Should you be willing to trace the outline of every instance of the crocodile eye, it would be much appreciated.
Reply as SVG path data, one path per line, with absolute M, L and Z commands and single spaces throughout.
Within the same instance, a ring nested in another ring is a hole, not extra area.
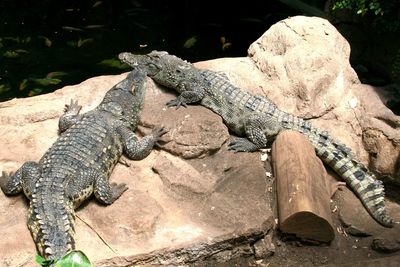
M 155 75 L 160 71 L 161 67 L 153 63 L 148 63 L 147 66 L 147 74 L 151 76 L 154 75 Z

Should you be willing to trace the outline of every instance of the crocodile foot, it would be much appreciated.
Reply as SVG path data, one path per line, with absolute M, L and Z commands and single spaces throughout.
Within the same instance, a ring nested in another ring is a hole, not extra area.
M 169 133 L 167 132 L 169 131 L 162 126 L 160 127 L 156 127 L 153 129 L 151 134 L 154 138 L 155 142 L 155 146 L 160 147 L 162 146 L 159 142 L 161 138 L 164 134 Z
M 118 183 L 111 183 L 110 185 L 112 193 L 112 201 L 111 203 L 118 199 L 128 188 L 126 184 L 124 183 L 116 184 Z
M 258 148 L 257 146 L 246 138 L 236 138 L 230 142 L 228 146 L 228 150 L 232 150 L 235 152 L 252 152 L 257 150 Z
M 69 105 L 67 104 L 65 105 L 64 112 L 67 113 L 76 115 L 79 114 L 80 110 L 81 110 L 82 106 L 78 105 L 78 101 L 76 100 L 75 102 L 72 98 Z
M 187 104 L 181 99 L 183 98 L 178 97 L 175 99 L 171 100 L 166 103 L 166 106 L 169 107 L 173 107 L 175 106 L 177 110 L 180 106 L 187 107 Z

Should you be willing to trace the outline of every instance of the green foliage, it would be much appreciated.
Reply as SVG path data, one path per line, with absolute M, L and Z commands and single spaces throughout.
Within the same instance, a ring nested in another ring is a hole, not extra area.
M 77 250 L 74 250 L 69 252 L 58 260 L 46 260 L 40 256 L 38 254 L 35 258 L 36 263 L 43 267 L 48 267 L 54 264 L 53 266 L 56 267 L 92 267 L 92 266 L 89 260 L 86 255 L 82 252 Z
M 398 35 L 400 28 L 400 0 L 338 0 L 333 4 L 332 10 L 348 9 L 358 16 L 362 16 L 368 20 L 365 21 L 375 28 L 378 32 Z M 393 60 L 390 74 L 394 82 L 400 82 L 400 49 L 398 46 L 398 50 Z
M 25 54 L 30 53 L 26 50 L 22 49 L 17 49 L 15 50 L 8 50 L 3 53 L 3 57 L 12 59 L 13 58 L 17 58 L 21 56 L 23 54 Z
M 55 262 L 52 260 L 46 260 L 42 257 L 40 255 L 36 255 L 35 258 L 35 262 L 41 266 L 46 267 L 50 266 L 50 265 Z
M 371 17 L 372 19 L 371 24 L 381 31 L 388 32 L 394 32 L 400 29 L 400 19 L 398 11 L 400 10 L 400 0 L 336 0 L 333 5 L 332 10 L 337 10 L 346 9 L 350 10 L 355 14 L 365 17 Z
M 358 14 L 364 15 L 370 12 L 374 13 L 376 15 L 383 15 L 383 11 L 380 4 L 380 0 L 341 0 L 336 2 L 333 6 L 333 10 L 338 9 L 349 9 L 353 10 Z
M 10 86 L 7 84 L 0 84 L 0 94 L 7 92 L 11 90 Z
M 105 66 L 118 69 L 129 69 L 129 66 L 120 62 L 120 60 L 113 58 L 109 59 L 105 59 L 101 61 L 98 63 L 97 64 L 101 66 Z
M 28 92 L 28 96 L 32 96 L 37 95 L 43 93 L 45 88 L 53 85 L 57 85 L 63 81 L 59 78 L 68 74 L 64 72 L 49 72 L 45 77 L 41 78 L 26 78 L 22 80 L 19 84 L 18 88 L 19 92 L 27 90 Z M 7 91 L 8 87 L 5 86 L 7 85 L 0 84 L 0 94 Z

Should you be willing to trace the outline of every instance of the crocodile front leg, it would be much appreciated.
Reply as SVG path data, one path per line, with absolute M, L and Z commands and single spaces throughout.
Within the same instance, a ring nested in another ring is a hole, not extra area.
M 34 191 L 36 183 L 41 176 L 39 164 L 33 161 L 29 161 L 24 163 L 14 174 L 7 175 L 4 171 L 0 177 L 0 186 L 3 192 L 8 195 L 12 195 L 17 194 L 23 191 L 27 198 L 31 200 L 32 198 L 32 192 Z
M 80 109 L 81 111 L 82 106 L 78 105 L 78 102 L 71 99 L 71 101 L 69 105 L 65 105 L 64 114 L 60 117 L 58 127 L 59 125 L 59 132 L 62 133 L 76 123 L 81 120 L 81 115 L 79 115 Z
M 245 115 L 244 122 L 245 133 L 247 138 L 238 138 L 229 143 L 229 149 L 238 152 L 252 152 L 267 146 L 268 140 L 273 140 L 280 131 L 282 129 L 280 125 L 277 120 L 266 114 L 257 113 L 253 113 L 249 115 Z
M 202 100 L 205 94 L 205 89 L 201 86 L 194 84 L 189 84 L 180 84 L 176 90 L 181 93 L 180 94 L 177 98 L 170 101 L 166 103 L 167 107 L 172 107 L 176 106 L 177 110 L 180 106 L 182 106 L 186 107 L 188 103 L 189 104 L 198 102 Z M 186 89 L 189 88 L 191 89 Z
M 139 160 L 143 159 L 149 155 L 154 146 L 154 145 L 158 145 L 157 141 L 161 138 L 161 136 L 168 132 L 167 130 L 162 127 L 157 127 L 153 129 L 152 133 L 144 137 L 140 140 L 138 140 L 137 136 L 131 131 L 127 128 L 119 128 L 119 133 L 121 134 L 123 141 L 123 146 L 124 152 L 129 159 L 135 160 Z

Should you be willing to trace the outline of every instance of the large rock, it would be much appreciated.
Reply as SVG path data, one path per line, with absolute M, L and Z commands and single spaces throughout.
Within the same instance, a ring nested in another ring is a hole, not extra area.
M 212 249 L 206 250 L 205 256 L 227 249 L 231 242 L 249 246 L 257 240 L 263 238 L 262 234 L 272 227 L 271 195 L 266 194 L 267 186 L 265 170 L 258 154 L 235 154 L 227 151 L 226 143 L 229 137 L 227 129 L 219 116 L 199 106 L 192 106 L 178 110 L 165 108 L 165 103 L 174 96 L 155 87 L 154 83 L 149 79 L 147 95 L 139 132 L 148 132 L 154 125 L 164 125 L 169 131 L 165 138 L 166 142 L 163 149 L 153 151 L 149 157 L 141 161 L 127 161 L 129 166 L 118 164 L 109 180 L 128 184 L 129 188 L 118 201 L 109 206 L 103 206 L 93 200 L 77 210 L 76 231 L 76 246 L 88 255 L 91 260 L 107 265 L 105 259 L 110 258 L 136 255 L 166 249 L 193 246 L 204 243 L 209 244 Z M 1 171 L 14 171 L 24 162 L 30 160 L 38 161 L 43 154 L 57 138 L 57 122 L 65 104 L 70 98 L 79 99 L 84 112 L 96 106 L 102 98 L 106 90 L 123 78 L 126 74 L 116 76 L 107 76 L 90 79 L 77 86 L 69 86 L 50 94 L 24 99 L 16 99 L 0 104 L 1 142 L 2 149 L 0 153 Z M 7 197 L 1 192 L 0 197 L 0 231 L 5 237 L 0 240 L 0 250 L 4 256 L 0 259 L 0 265 L 20 266 L 31 266 L 36 253 L 33 241 L 26 226 L 28 205 L 23 196 Z M 177 262 L 180 256 L 171 254 L 170 262 Z M 199 252 L 193 251 L 187 258 L 195 257 Z M 217 245 L 213 245 L 212 239 L 218 239 Z M 236 240 L 244 235 L 249 237 Z
M 212 255 L 220 262 L 239 255 L 253 255 L 253 246 L 272 226 L 272 180 L 266 177 L 265 168 L 259 153 L 234 153 L 227 151 L 228 131 L 219 116 L 200 106 L 176 109 L 166 109 L 164 104 L 176 96 L 155 86 L 152 81 L 148 79 L 148 89 L 139 132 L 145 134 L 155 125 L 163 125 L 169 129 L 163 148 L 153 151 L 149 157 L 141 161 L 128 161 L 128 166 L 118 164 L 109 180 L 128 183 L 129 189 L 113 205 L 105 207 L 92 200 L 77 211 L 76 230 L 77 247 L 87 253 L 90 259 L 102 266 L 127 266 L 131 264 L 180 264 L 186 261 L 201 260 Z M 348 63 L 349 51 L 348 44 L 327 21 L 316 18 L 294 17 L 277 23 L 249 48 L 250 57 L 220 59 L 196 63 L 197 66 L 225 72 L 233 83 L 251 92 L 268 96 L 282 109 L 309 118 L 351 147 L 365 164 L 374 159 L 374 165 L 380 173 L 393 174 L 397 171 L 395 163 L 399 156 L 399 139 L 398 118 L 382 105 L 379 110 L 366 110 L 369 101 L 379 101 L 379 97 L 374 88 L 361 85 Z M 97 77 L 74 86 L 68 86 L 50 94 L 0 103 L 0 171 L 15 171 L 25 161 L 38 160 L 57 138 L 57 122 L 65 104 L 72 98 L 79 100 L 84 112 L 94 108 L 101 100 L 105 92 L 127 74 Z M 26 226 L 28 205 L 23 196 L 7 197 L 0 192 L 0 266 L 32 266 L 36 252 L 33 241 Z M 379 154 L 382 149 L 390 149 L 384 161 Z M 359 202 L 357 209 L 363 209 Z M 371 91 L 371 98 L 366 97 Z
M 196 63 L 200 67 L 225 72 L 233 83 L 254 94 L 266 95 L 282 110 L 310 120 L 317 126 L 328 131 L 332 136 L 349 146 L 364 164 L 380 174 L 390 176 L 400 183 L 400 116 L 397 116 L 383 104 L 399 96 L 389 94 L 383 89 L 361 84 L 349 62 L 350 52 L 350 45 L 327 20 L 315 17 L 296 16 L 281 21 L 275 24 L 250 46 L 248 52 L 249 56 L 245 58 L 228 58 Z
M 348 43 L 329 22 L 321 18 L 297 16 L 279 22 L 274 25 L 249 47 L 249 56 L 262 74 L 262 82 L 257 79 L 256 84 L 248 87 L 258 88 L 255 92 L 265 94 L 283 110 L 305 118 L 309 118 L 318 126 L 327 130 L 335 137 L 348 145 L 365 164 L 382 175 L 391 175 L 400 183 L 399 163 L 400 153 L 400 117 L 395 115 L 384 104 L 388 99 L 387 92 L 371 86 L 361 84 L 349 63 L 350 47 Z

